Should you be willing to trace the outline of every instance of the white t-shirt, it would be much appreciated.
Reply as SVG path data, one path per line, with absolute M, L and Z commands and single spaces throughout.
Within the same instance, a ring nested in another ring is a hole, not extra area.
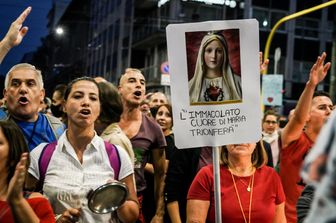
M 52 156 L 47 169 L 43 186 L 44 195 L 48 198 L 54 210 L 55 214 L 62 214 L 68 207 L 77 208 L 81 208 L 81 217 L 78 222 L 114 222 L 115 220 L 111 219 L 111 214 L 95 214 L 89 210 L 88 205 L 87 195 L 90 190 L 95 189 L 111 180 L 114 180 L 114 171 L 110 164 L 110 162 L 105 147 L 103 139 L 96 135 L 88 145 L 83 155 L 83 164 L 80 163 L 74 150 L 67 138 L 65 132 L 59 139 L 55 150 Z M 120 163 L 119 180 L 124 178 L 130 175 L 134 172 L 132 163 L 126 151 L 120 147 L 116 146 L 119 153 Z M 38 161 L 46 142 L 36 147 L 30 154 L 30 166 L 28 172 L 38 180 L 40 177 Z

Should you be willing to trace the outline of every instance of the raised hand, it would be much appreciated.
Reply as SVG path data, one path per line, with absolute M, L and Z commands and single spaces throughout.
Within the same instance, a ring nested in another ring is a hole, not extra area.
M 260 73 L 264 73 L 262 72 L 265 71 L 267 68 L 269 63 L 269 59 L 265 59 L 267 60 L 263 61 L 263 53 L 261 52 L 259 52 L 260 64 L 259 63 L 260 67 Z
M 21 158 L 16 167 L 15 173 L 14 174 L 9 183 L 9 184 L 7 192 L 7 201 L 10 203 L 12 203 L 20 201 L 20 199 L 23 199 L 23 185 L 25 180 L 26 172 L 26 168 L 28 156 L 28 153 L 23 153 L 21 156 Z
M 23 38 L 26 34 L 28 31 L 28 27 L 24 26 L 23 28 L 23 23 L 31 11 L 31 9 L 33 8 L 29 7 L 25 9 L 17 19 L 13 22 L 12 23 L 3 41 L 4 41 L 6 47 L 9 49 L 20 44 Z
M 310 72 L 309 82 L 314 85 L 316 86 L 317 85 L 323 80 L 327 74 L 328 71 L 331 66 L 331 63 L 329 62 L 325 64 L 324 63 L 326 57 L 326 53 L 324 51 L 321 56 L 318 57 L 315 63 L 311 69 Z

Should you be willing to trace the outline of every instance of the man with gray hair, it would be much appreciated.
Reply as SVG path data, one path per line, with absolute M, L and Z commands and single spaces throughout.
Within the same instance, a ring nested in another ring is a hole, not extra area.
M 154 92 L 150 97 L 150 99 L 149 104 L 151 113 L 153 117 L 155 117 L 158 109 L 160 105 L 169 103 L 168 102 L 168 100 L 165 94 L 161 92 Z
M 57 118 L 39 113 L 40 105 L 44 98 L 45 94 L 41 72 L 32 65 L 27 63 L 21 63 L 12 67 L 6 75 L 5 80 L 4 92 L 5 107 L 0 109 L 0 119 L 9 119 L 14 121 L 19 126 L 23 133 L 27 142 L 30 151 L 42 142 L 54 142 L 64 131 L 64 126 Z
M 163 194 L 165 171 L 166 167 L 165 152 L 166 142 L 160 126 L 151 118 L 141 112 L 140 105 L 145 95 L 146 80 L 140 70 L 132 68 L 127 68 L 125 72 L 121 77 L 118 88 L 120 94 L 122 99 L 123 107 L 123 112 L 121 115 L 119 125 L 131 142 L 135 156 L 135 163 L 134 168 L 137 190 L 138 199 L 140 204 L 140 214 L 137 222 L 142 222 L 162 223 L 164 214 L 164 201 Z M 150 213 L 144 214 L 143 204 L 144 194 L 147 187 L 147 183 L 144 175 L 146 171 L 154 175 L 154 195 L 156 203 L 154 213 Z M 152 165 L 148 163 L 151 155 L 152 159 Z

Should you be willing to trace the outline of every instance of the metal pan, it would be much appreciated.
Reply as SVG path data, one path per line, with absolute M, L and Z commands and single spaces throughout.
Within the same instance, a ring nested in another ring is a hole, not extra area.
M 103 214 L 110 213 L 116 210 L 125 202 L 128 195 L 128 191 L 127 187 L 124 183 L 118 182 L 112 182 L 103 185 L 94 190 L 90 191 L 87 197 L 88 199 L 88 206 L 91 211 L 97 214 Z

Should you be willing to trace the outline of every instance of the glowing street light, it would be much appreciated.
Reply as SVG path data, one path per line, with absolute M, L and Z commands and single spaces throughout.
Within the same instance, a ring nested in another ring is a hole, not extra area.
M 55 30 L 57 35 L 63 35 L 64 33 L 64 29 L 61 27 L 57 27 L 56 30 Z
M 262 24 L 264 28 L 265 27 L 268 25 L 268 22 L 265 18 Z
M 238 3 L 234 0 L 231 0 L 229 5 L 231 8 L 235 8 L 237 4 Z

